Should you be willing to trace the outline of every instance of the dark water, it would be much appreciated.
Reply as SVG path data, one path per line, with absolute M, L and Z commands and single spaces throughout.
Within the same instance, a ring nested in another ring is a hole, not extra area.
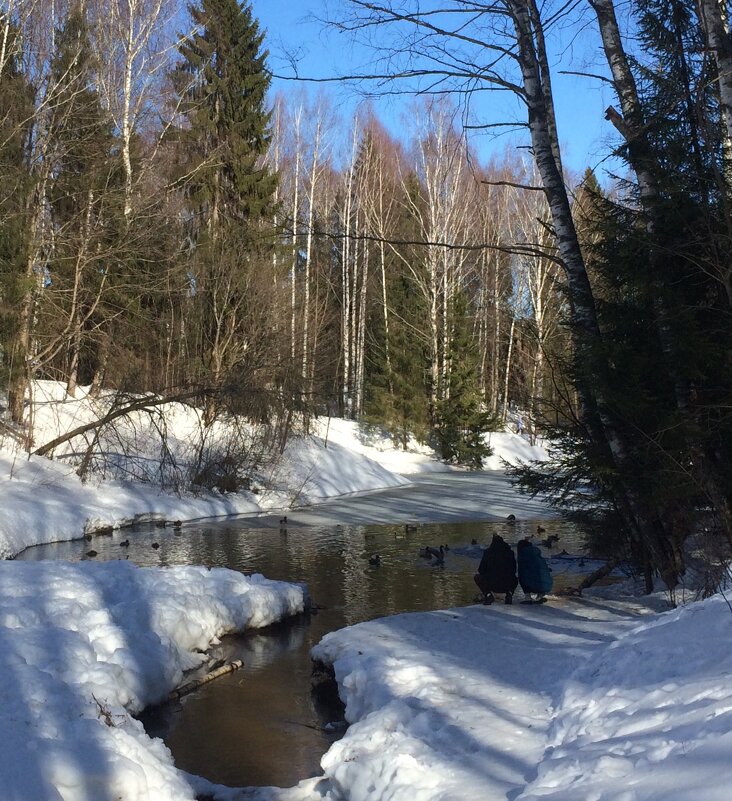
M 556 519 L 530 520 L 510 525 L 505 522 L 483 522 L 424 524 L 406 532 L 404 524 L 304 526 L 291 523 L 280 528 L 279 516 L 184 524 L 181 529 L 143 525 L 93 539 L 31 548 L 18 557 L 25 559 L 84 559 L 91 548 L 97 551 L 96 560 L 127 558 L 140 565 L 200 564 L 225 567 L 287 581 L 306 582 L 319 613 L 224 641 L 217 651 L 223 657 L 244 659 L 244 669 L 214 681 L 178 702 L 146 713 L 142 720 L 150 734 L 164 738 L 180 768 L 228 786 L 292 786 L 300 780 L 320 773 L 319 759 L 343 730 L 338 711 L 311 693 L 310 649 L 328 632 L 357 622 L 400 612 L 440 609 L 472 603 L 477 591 L 472 580 L 483 546 L 497 532 L 512 544 L 525 535 L 534 534 L 539 524 L 561 538 L 547 556 L 564 549 L 574 554 L 581 552 L 581 541 L 572 526 Z M 555 590 L 578 581 L 577 558 L 554 561 Z M 443 566 L 434 566 L 418 554 L 422 547 L 448 545 Z M 380 553 L 381 565 L 372 567 L 368 557 Z M 129 548 L 119 545 L 129 539 Z

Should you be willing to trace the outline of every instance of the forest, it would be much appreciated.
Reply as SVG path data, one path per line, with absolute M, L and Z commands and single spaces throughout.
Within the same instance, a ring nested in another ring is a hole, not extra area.
M 539 3 L 535 0 L 447 0 L 439 6 L 408 0 L 342 0 L 333 26 L 356 38 L 376 28 L 391 60 L 379 82 L 426 79 L 430 90 L 415 90 L 409 124 L 397 138 L 367 102 L 345 118 L 326 90 L 273 93 L 267 41 L 251 5 L 235 0 L 197 0 L 184 13 L 173 0 L 2 0 L 0 27 L 0 377 L 7 400 L 1 434 L 23 441 L 29 452 L 47 452 L 32 437 L 33 381 L 48 379 L 64 383 L 68 392 L 112 393 L 111 414 L 173 400 L 201 405 L 206 425 L 232 415 L 269 427 L 277 444 L 315 415 L 341 416 L 384 427 L 403 448 L 411 437 L 433 444 L 446 461 L 478 468 L 487 450 L 484 433 L 503 424 L 510 409 L 520 409 L 531 437 L 542 435 L 554 443 L 552 462 L 515 470 L 516 480 L 582 523 L 596 552 L 609 558 L 631 557 L 651 585 L 655 572 L 672 588 L 699 554 L 713 583 L 732 549 L 732 49 L 726 0 L 631 0 L 619 13 L 613 0 Z M 591 29 L 616 101 L 605 113 L 615 133 L 617 176 L 572 175 L 563 167 L 547 41 L 556 26 L 575 24 Z M 486 163 L 474 152 L 463 112 L 474 86 L 514 93 L 525 112 L 521 148 L 507 146 Z

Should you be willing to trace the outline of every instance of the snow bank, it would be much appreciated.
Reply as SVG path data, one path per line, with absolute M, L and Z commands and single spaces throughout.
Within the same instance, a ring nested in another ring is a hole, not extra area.
M 0 729 L 4 735 L 0 754 L 0 798 L 17 801 L 109 801 L 120 798 L 144 801 L 192 801 L 194 796 L 189 784 L 173 765 L 171 756 L 161 741 L 148 738 L 141 725 L 129 715 L 163 699 L 182 681 L 183 672 L 200 666 L 206 660 L 201 652 L 227 633 L 261 627 L 302 611 L 306 602 L 305 588 L 221 569 L 208 570 L 196 567 L 138 568 L 125 561 L 101 563 L 0 563 Z
M 363 445 L 356 423 L 339 421 L 316 423 L 316 430 L 323 429 L 323 437 L 291 437 L 283 457 L 261 472 L 261 491 L 224 494 L 215 492 L 183 493 L 161 492 L 160 444 L 156 421 L 148 415 L 139 413 L 116 423 L 116 431 L 105 444 L 117 481 L 94 474 L 83 484 L 75 472 L 84 441 L 78 438 L 57 448 L 55 460 L 24 455 L 9 441 L 0 450 L 0 490 L 4 501 L 0 509 L 0 558 L 9 558 L 31 545 L 80 538 L 86 532 L 159 518 L 173 520 L 259 513 L 315 503 L 339 495 L 402 485 L 410 482 L 392 469 L 403 463 L 409 472 L 416 460 L 431 461 L 427 453 L 392 455 Z M 38 405 L 35 417 L 36 445 L 47 442 L 98 417 L 110 398 L 92 399 L 80 387 L 77 398 L 68 398 L 61 384 L 46 381 L 37 383 L 34 391 Z M 201 432 L 200 413 L 182 404 L 169 404 L 156 410 L 164 416 L 172 475 L 166 474 L 169 483 L 183 478 L 194 461 Z M 218 426 L 209 434 L 212 441 L 227 438 L 226 428 Z M 135 454 L 114 456 L 114 448 Z M 122 473 L 130 475 L 131 480 L 118 480 Z M 368 457 L 382 454 L 381 462 Z
M 578 603 L 576 607 L 472 607 L 425 614 L 402 615 L 362 624 L 327 635 L 312 651 L 313 658 L 333 666 L 351 726 L 342 740 L 333 745 L 321 762 L 332 789 L 328 798 L 355 801 L 422 801 L 442 799 L 473 801 L 477 798 L 504 798 L 524 785 L 542 756 L 551 716 L 550 708 L 565 675 L 592 650 L 599 649 L 631 625 L 627 616 L 611 603 L 603 606 Z
M 536 460 L 543 461 L 548 460 L 548 454 L 542 442 L 532 445 L 524 435 L 515 434 L 507 430 L 498 432 L 492 432 L 485 438 L 493 451 L 492 455 L 484 460 L 484 469 L 493 470 L 502 470 L 505 462 L 514 465 Z
M 732 776 L 732 682 L 732 653 L 728 647 L 732 633 L 732 612 L 724 598 L 718 597 L 659 615 L 637 616 L 650 611 L 636 603 L 582 598 L 540 607 L 481 607 L 401 616 L 365 623 L 327 635 L 313 651 L 313 657 L 333 666 L 351 727 L 322 761 L 329 788 L 324 797 L 330 801 L 411 801 L 507 798 L 526 801 L 728 801 Z M 258 800 L 299 801 L 300 796 L 271 793 L 252 796 Z
M 719 596 L 653 618 L 610 646 L 598 652 L 569 678 L 553 723 L 544 760 L 540 765 L 537 777 L 516 800 L 520 801 L 729 801 L 732 782 L 732 649 L 732 611 L 723 597 Z
M 431 448 L 410 440 L 407 451 L 393 447 L 392 440 L 376 427 L 365 428 L 352 421 L 320 417 L 312 422 L 313 437 L 291 437 L 281 458 L 260 471 L 258 492 L 177 494 L 159 490 L 163 478 L 171 485 L 183 482 L 197 456 L 201 434 L 200 412 L 182 404 L 166 404 L 151 415 L 139 412 L 115 423 L 115 431 L 101 432 L 112 477 L 93 473 L 84 484 L 74 472 L 85 447 L 83 437 L 58 446 L 54 460 L 26 456 L 8 441 L 0 450 L 0 490 L 5 501 L 0 509 L 0 558 L 11 557 L 30 545 L 80 538 L 86 532 L 156 519 L 181 520 L 231 515 L 253 514 L 314 504 L 337 496 L 409 484 L 408 475 L 452 469 L 437 459 Z M 62 384 L 43 380 L 34 386 L 36 445 L 47 442 L 96 418 L 111 404 L 111 397 L 92 398 L 80 387 L 75 398 L 68 397 Z M 510 462 L 545 457 L 545 452 L 514 433 L 491 433 L 489 441 L 495 452 L 485 465 L 489 469 L 503 470 L 502 458 Z M 165 418 L 167 466 L 162 468 L 157 413 Z M 226 427 L 216 424 L 207 436 L 213 449 L 228 436 Z
M 361 426 L 354 421 L 335 418 L 318 418 L 314 423 L 314 430 L 323 441 L 334 442 L 354 453 L 360 454 L 377 463 L 391 472 L 406 475 L 421 473 L 450 471 L 452 468 L 437 458 L 433 449 L 410 438 L 406 450 L 395 447 L 392 438 L 388 436 L 384 430 L 376 426 Z

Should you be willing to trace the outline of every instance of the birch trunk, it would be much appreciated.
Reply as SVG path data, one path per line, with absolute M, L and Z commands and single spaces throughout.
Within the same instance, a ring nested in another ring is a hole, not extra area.
M 365 356 L 365 334 L 366 324 L 368 276 L 369 272 L 369 248 L 364 245 L 363 267 L 361 273 L 361 283 L 359 295 L 358 324 L 357 347 L 356 390 L 355 409 L 357 417 L 361 417 L 363 402 L 364 372 Z
M 290 276 L 290 322 L 291 344 L 291 361 L 293 369 L 295 365 L 296 351 L 296 287 L 298 252 L 299 187 L 300 183 L 301 141 L 300 133 L 301 129 L 302 106 L 297 109 L 294 123 L 295 133 L 295 166 L 292 213 L 292 258 Z
M 515 329 L 516 317 L 512 315 L 509 331 L 508 347 L 504 371 L 502 409 L 502 422 L 506 423 L 509 407 L 509 382 L 512 363 L 513 346 L 515 333 Z
M 722 0 L 698 0 L 698 11 L 707 47 L 715 62 L 717 69 L 721 116 L 725 131 L 724 138 L 724 148 L 727 158 L 732 157 L 732 42 L 725 17 Z M 725 174 L 729 181 L 729 171 L 725 169 Z
M 677 584 L 681 568 L 680 555 L 665 538 L 652 512 L 646 508 L 634 486 L 627 448 L 622 435 L 611 418 L 600 382 L 593 380 L 597 371 L 595 346 L 601 339 L 594 301 L 580 248 L 568 198 L 553 152 L 556 145 L 552 141 L 533 34 L 533 25 L 525 3 L 518 0 L 505 0 L 514 24 L 528 112 L 528 120 L 534 156 L 551 213 L 559 249 L 565 269 L 574 325 L 572 332 L 576 360 L 583 370 L 578 376 L 578 392 L 583 416 L 599 446 L 605 443 L 620 472 L 622 487 L 618 500 L 628 525 L 652 551 L 662 577 L 670 588 Z

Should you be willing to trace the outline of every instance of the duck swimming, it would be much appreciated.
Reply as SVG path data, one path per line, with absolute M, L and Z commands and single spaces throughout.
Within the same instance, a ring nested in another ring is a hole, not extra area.
M 420 556 L 424 558 L 436 560 L 434 564 L 440 564 L 444 562 L 444 555 L 445 547 L 441 544 L 438 548 L 428 546 L 420 550 Z

